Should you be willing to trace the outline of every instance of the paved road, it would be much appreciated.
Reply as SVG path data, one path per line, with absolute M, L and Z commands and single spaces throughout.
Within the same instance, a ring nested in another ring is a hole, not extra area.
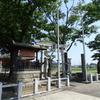
M 46 94 L 32 97 L 21 99 L 24 100 L 100 100 L 100 83 L 96 83 L 88 84 L 81 83 L 71 82 L 71 87 L 67 89 L 62 91 L 58 91 L 51 93 Z
M 33 98 L 29 100 L 100 100 L 100 98 L 95 97 L 87 95 L 74 92 L 68 91 L 64 91 L 60 92 L 48 95 L 36 98 L 33 99 Z
M 70 91 L 71 91 L 84 94 L 97 97 L 100 98 L 100 82 L 97 83 L 97 82 L 91 84 L 87 84 L 81 83 L 72 82 L 71 85 L 72 85 L 71 88 L 67 89 Z

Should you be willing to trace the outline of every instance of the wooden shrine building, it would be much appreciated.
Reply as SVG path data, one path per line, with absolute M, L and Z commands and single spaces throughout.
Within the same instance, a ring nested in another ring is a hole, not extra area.
M 41 61 L 42 57 L 40 57 L 41 59 L 38 59 L 38 55 L 39 51 L 43 51 L 47 49 L 46 48 L 34 45 L 21 43 L 15 42 L 13 42 L 13 48 L 18 49 L 18 54 L 16 66 L 14 68 L 14 79 L 19 80 L 19 79 L 24 81 L 33 80 L 35 78 L 39 78 L 40 76 L 41 71 L 41 67 L 42 65 L 40 61 L 39 63 L 39 60 Z M 6 57 L 4 58 L 0 57 L 1 62 L 2 60 L 2 65 L 6 65 L 7 66 L 3 66 L 1 67 L 7 68 L 8 63 L 7 65 L 6 62 L 7 64 L 10 60 L 9 59 L 11 58 L 6 58 Z M 9 69 L 9 66 L 8 67 Z

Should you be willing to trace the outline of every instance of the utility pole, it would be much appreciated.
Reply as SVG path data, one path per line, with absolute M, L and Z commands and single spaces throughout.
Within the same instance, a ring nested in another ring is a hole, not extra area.
M 83 59 L 84 63 L 83 61 L 84 64 L 83 65 L 84 69 L 83 74 L 84 72 L 83 76 L 84 74 L 83 78 L 87 83 L 87 71 L 86 62 L 86 58 L 85 47 L 84 34 L 84 30 L 83 19 L 83 15 L 82 17 L 82 21 L 81 19 L 82 23 L 82 38 L 83 42 L 82 40 L 83 44 Z
M 57 8 L 57 33 L 58 37 L 56 38 L 58 38 L 57 45 L 58 43 L 57 50 L 58 62 L 58 76 L 60 79 L 60 64 L 59 60 L 60 62 L 59 55 L 59 50 L 60 52 L 59 47 L 59 10 Z
M 87 83 L 86 52 L 85 52 L 85 41 L 84 41 L 84 23 L 83 23 L 83 17 L 84 17 L 84 14 L 81 13 L 82 18 L 81 18 L 81 23 L 82 23 L 82 42 L 83 42 L 83 56 L 82 57 L 83 60 L 82 60 L 83 61 L 83 64 L 82 67 L 83 67 L 83 80 L 85 80 Z M 82 0 L 81 0 L 81 4 L 82 4 Z M 82 6 L 82 5 L 81 6 Z

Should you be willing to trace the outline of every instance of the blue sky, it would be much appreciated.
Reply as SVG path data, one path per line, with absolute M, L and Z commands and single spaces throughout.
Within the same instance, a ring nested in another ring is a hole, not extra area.
M 83 47 L 82 43 L 78 42 L 77 41 L 77 46 L 75 46 L 73 45 L 68 54 L 68 57 L 73 59 L 72 60 L 71 63 L 72 61 L 72 65 L 80 65 L 81 63 L 81 55 L 83 52 Z M 86 45 L 85 47 L 85 51 L 86 63 L 90 64 L 91 63 L 97 63 L 97 61 L 93 61 L 91 57 L 92 56 L 94 52 L 90 50 Z M 85 38 L 85 42 L 89 43 L 87 42 L 94 40 L 95 35 L 94 34 L 89 37 L 90 38 Z

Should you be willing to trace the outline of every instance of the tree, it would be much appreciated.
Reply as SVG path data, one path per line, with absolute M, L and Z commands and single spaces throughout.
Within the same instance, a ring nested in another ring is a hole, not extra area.
M 41 26 L 46 24 L 47 22 L 43 16 L 42 12 L 40 12 L 40 8 L 41 9 L 45 6 L 51 5 L 49 4 L 52 2 L 57 0 L 54 0 L 23 0 L 10 0 L 4 1 L 6 0 L 1 0 L 0 3 L 0 51 L 3 53 L 10 53 L 11 55 L 10 75 L 11 77 L 13 73 L 13 69 L 16 65 L 18 53 L 18 49 L 12 47 L 12 40 L 14 40 L 16 42 L 28 43 L 32 43 L 31 39 L 34 38 L 42 38 L 46 36 L 46 34 L 41 31 L 42 29 L 42 27 Z
M 100 4 L 99 2 L 100 2 L 99 0 L 92 0 L 92 2 L 91 2 L 86 5 L 82 7 L 82 10 L 86 12 L 85 16 L 84 17 L 85 21 L 86 22 L 84 23 L 89 25 L 99 20 L 100 20 L 100 16 L 99 18 L 100 14 L 99 12 L 100 10 L 100 6 L 99 8 Z
M 96 53 L 94 53 L 93 57 L 92 55 L 93 60 L 97 60 L 98 61 L 97 66 L 98 74 L 100 74 L 100 34 L 99 34 L 95 37 L 94 41 L 90 41 L 88 44 L 88 46 L 92 51 L 96 51 Z
M 92 0 L 92 2 L 88 3 L 88 4 L 83 6 L 82 9 L 82 10 L 86 12 L 84 17 L 85 23 L 84 24 L 88 26 L 89 26 L 95 22 L 100 20 L 100 16 L 99 18 L 100 14 L 99 12 L 100 10 L 100 6 L 99 8 L 100 4 L 99 2 L 100 2 L 99 0 Z M 95 38 L 94 41 L 90 41 L 88 44 L 88 46 L 92 51 L 96 51 L 96 53 L 91 57 L 95 60 L 99 60 L 98 61 L 97 65 L 98 73 L 100 73 L 100 33 L 98 33 Z
M 93 51 L 98 51 L 92 56 L 94 59 L 95 60 L 99 60 L 100 54 L 100 34 L 99 34 L 95 37 L 94 41 L 90 41 L 88 44 L 88 47 Z
M 73 44 L 77 41 L 83 41 L 81 40 L 82 36 L 82 25 L 80 21 L 81 21 L 80 19 L 80 15 L 78 15 L 81 9 L 80 8 L 80 3 L 79 5 L 75 7 L 74 4 L 75 0 L 72 0 L 72 4 L 69 8 L 68 3 L 71 1 L 69 0 L 63 0 L 64 5 L 65 3 L 65 8 L 66 12 L 64 13 L 62 12 L 60 8 L 62 3 L 61 2 L 57 2 L 52 4 L 51 9 L 47 8 L 42 9 L 47 17 L 49 21 L 45 30 L 47 31 L 49 36 L 48 36 L 51 42 L 52 41 L 56 43 L 57 43 L 57 9 L 59 9 L 59 20 L 65 22 L 63 23 L 64 24 L 60 23 L 59 28 L 60 40 L 60 44 L 67 44 L 68 46 L 69 47 L 65 49 L 67 49 L 65 55 L 65 59 L 66 59 L 67 65 L 65 65 L 66 67 L 64 68 L 68 68 L 68 64 L 67 60 L 68 62 L 67 55 L 68 51 L 69 51 Z M 97 28 L 93 26 L 87 27 L 87 25 L 84 26 L 85 33 L 84 31 L 85 35 L 89 36 L 91 33 L 96 32 L 96 30 Z M 52 9 L 52 13 L 51 11 Z M 66 70 L 67 72 L 67 69 Z

